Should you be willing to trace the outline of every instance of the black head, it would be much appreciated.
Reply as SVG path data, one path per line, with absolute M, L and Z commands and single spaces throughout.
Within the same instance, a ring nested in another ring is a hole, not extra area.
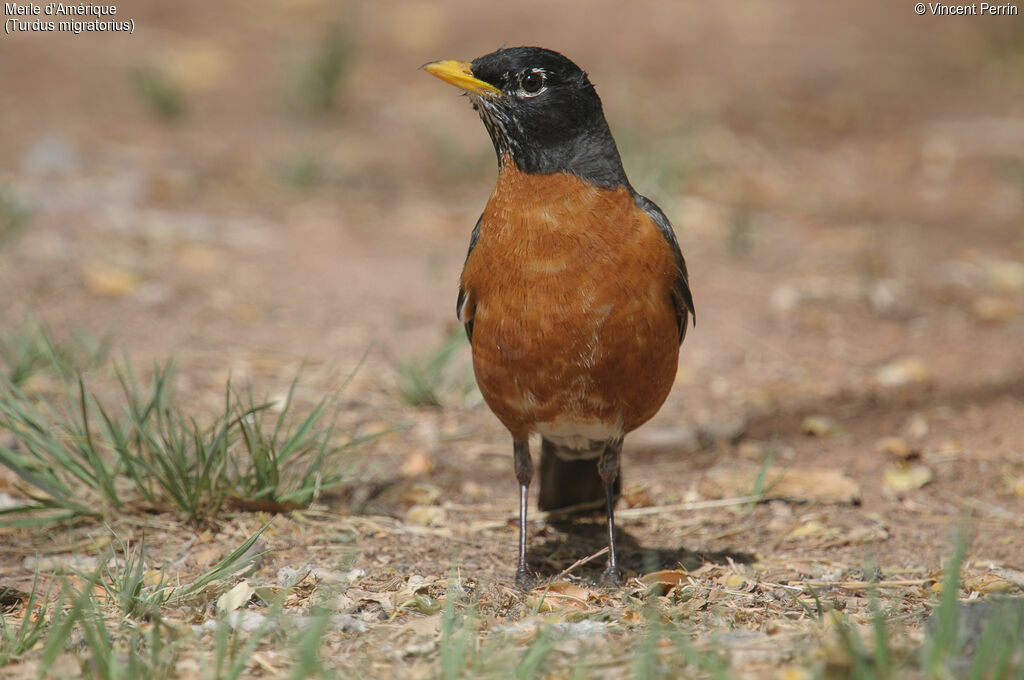
M 511 159 L 521 171 L 529 173 L 569 172 L 604 187 L 629 186 L 616 146 L 604 117 L 601 101 L 585 72 L 569 59 L 554 51 L 536 47 L 504 48 L 476 59 L 471 64 L 450 61 L 427 64 L 425 70 L 466 90 L 487 128 L 501 165 Z

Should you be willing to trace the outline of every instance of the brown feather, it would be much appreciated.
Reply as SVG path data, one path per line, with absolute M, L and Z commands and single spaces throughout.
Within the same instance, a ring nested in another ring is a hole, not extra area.
M 673 251 L 649 216 L 638 208 L 628 188 L 602 189 L 566 173 L 540 175 L 521 173 L 512 162 L 504 164 L 482 218 L 478 239 L 464 267 L 461 283 L 466 295 L 466 318 L 473 318 L 473 360 L 477 381 L 486 402 L 515 438 L 524 438 L 541 423 L 566 422 L 620 427 L 620 434 L 631 431 L 652 417 L 667 397 L 674 380 L 678 358 L 678 323 L 671 295 L 677 274 Z

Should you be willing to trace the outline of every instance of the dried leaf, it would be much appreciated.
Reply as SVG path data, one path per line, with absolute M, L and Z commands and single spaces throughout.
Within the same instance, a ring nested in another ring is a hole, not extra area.
M 887 491 L 898 494 L 922 487 L 933 480 L 933 471 L 922 463 L 917 465 L 903 466 L 887 469 L 884 473 L 883 484 Z
M 569 581 L 560 581 L 535 588 L 531 591 L 527 599 L 527 603 L 529 607 L 541 612 L 552 612 L 558 609 L 585 609 L 588 603 L 594 596 L 591 591 Z
M 234 611 L 243 607 L 249 602 L 256 590 L 244 579 L 218 598 L 216 607 L 219 614 L 223 614 Z
M 689 582 L 690 575 L 686 570 L 680 569 L 674 570 L 663 570 L 649 573 L 640 578 L 641 582 L 645 585 L 650 593 L 655 594 L 664 594 L 681 585 Z
M 814 677 L 810 671 L 802 667 L 794 666 L 787 666 L 777 670 L 775 677 L 778 680 L 810 680 Z
M 918 357 L 905 357 L 886 364 L 878 368 L 875 373 L 875 380 L 880 385 L 888 387 L 901 386 L 905 384 L 928 381 L 931 377 L 931 373 L 924 361 Z
M 445 524 L 446 520 L 446 512 L 443 508 L 436 506 L 414 505 L 407 512 L 405 516 L 405 521 L 409 523 L 424 526 L 441 526 Z
M 842 433 L 842 428 L 836 420 L 826 415 L 809 415 L 804 418 L 801 424 L 801 430 L 804 434 L 821 437 L 832 436 Z

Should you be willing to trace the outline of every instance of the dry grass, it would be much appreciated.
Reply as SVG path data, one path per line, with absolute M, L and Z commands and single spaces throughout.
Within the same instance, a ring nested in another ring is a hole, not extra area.
M 1018 339 L 1024 335 L 1022 24 L 1012 18 L 924 17 L 880 0 L 849 10 L 825 3 L 629 4 L 501 5 L 445 0 L 427 5 L 311 1 L 271 7 L 183 1 L 172 12 L 154 3 L 118 9 L 141 28 L 134 36 L 5 36 L 0 151 L 0 352 L 9 415 L 39 409 L 47 417 L 0 429 L 13 468 L 0 467 L 0 502 L 74 505 L 73 518 L 0 528 L 0 675 L 7 677 L 748 677 L 1017 677 L 1024 543 L 1018 540 L 1024 511 L 1024 373 Z M 489 141 L 467 104 L 416 70 L 429 59 L 475 57 L 503 44 L 538 43 L 564 51 L 588 70 L 600 92 L 632 183 L 670 215 L 688 259 L 701 322 L 684 345 L 677 384 L 658 417 L 626 439 L 621 558 L 631 580 L 611 593 L 592 586 L 603 566 L 601 522 L 532 513 L 530 559 L 546 586 L 527 595 L 511 589 L 516 494 L 508 439 L 467 379 L 468 356 L 453 317 L 455 281 L 495 171 Z M 151 394 L 153 372 L 141 369 L 125 391 L 105 360 L 107 329 L 140 368 L 176 358 L 175 437 L 147 439 L 146 457 L 204 449 L 238 465 L 229 476 L 163 475 L 199 496 L 179 504 L 145 465 L 135 465 L 145 496 L 118 450 L 117 433 L 139 428 L 126 403 Z M 317 473 L 318 439 L 300 463 L 265 444 L 281 414 L 249 407 L 285 404 L 299 371 L 288 422 L 299 428 L 325 398 L 332 405 L 311 431 L 333 431 L 327 451 L 348 443 L 358 473 L 329 491 Z M 218 426 L 227 426 L 230 451 L 216 447 Z M 967 522 L 971 541 L 957 542 L 956 528 Z M 67 487 L 39 489 L 49 474 Z

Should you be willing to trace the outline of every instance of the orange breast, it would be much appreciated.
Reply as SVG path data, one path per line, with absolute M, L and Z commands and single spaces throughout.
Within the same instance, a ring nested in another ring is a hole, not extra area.
M 486 402 L 515 438 L 561 426 L 585 432 L 631 431 L 654 415 L 672 388 L 678 360 L 678 327 L 671 296 L 676 267 L 671 249 L 650 217 L 636 207 L 628 189 L 599 189 L 570 174 L 530 175 L 519 173 L 509 161 L 499 174 L 498 183 L 485 209 L 476 246 L 467 260 L 461 282 L 467 297 L 467 313 L 473 316 L 473 362 L 477 381 Z

